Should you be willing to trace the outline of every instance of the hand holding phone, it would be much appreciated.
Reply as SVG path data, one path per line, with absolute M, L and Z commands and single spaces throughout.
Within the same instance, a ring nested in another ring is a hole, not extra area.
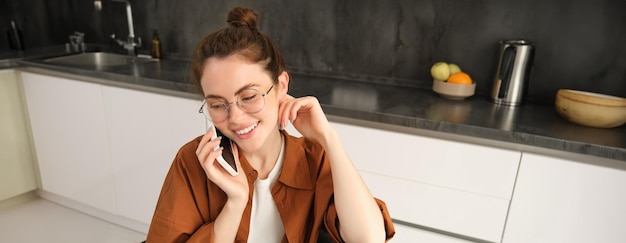
M 229 173 L 233 176 L 238 175 L 238 169 L 236 165 L 234 156 L 232 150 L 232 143 L 230 139 L 222 134 L 215 126 L 212 126 L 213 130 L 213 135 L 212 139 L 214 139 L 221 135 L 221 141 L 219 146 L 223 148 L 222 155 L 218 156 L 217 160 L 220 165 Z

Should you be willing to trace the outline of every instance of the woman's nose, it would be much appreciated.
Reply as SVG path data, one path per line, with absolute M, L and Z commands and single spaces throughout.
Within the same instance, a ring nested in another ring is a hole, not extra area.
M 240 108 L 238 104 L 234 103 L 229 106 L 228 113 L 228 117 L 229 121 L 234 122 L 235 122 L 242 117 L 247 114 L 247 113 Z

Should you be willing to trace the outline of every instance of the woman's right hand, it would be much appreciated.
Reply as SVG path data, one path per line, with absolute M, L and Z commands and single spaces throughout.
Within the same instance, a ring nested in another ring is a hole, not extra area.
M 236 176 L 230 175 L 215 159 L 222 154 L 222 149 L 215 149 L 219 147 L 221 138 L 211 139 L 213 135 L 213 129 L 209 129 L 207 133 L 203 137 L 199 143 L 196 154 L 209 180 L 216 184 L 219 187 L 226 193 L 229 199 L 233 199 L 242 203 L 247 203 L 249 192 L 249 188 L 246 175 L 245 173 L 240 173 Z M 233 146 L 233 153 L 235 160 L 236 166 L 243 172 L 238 156 L 238 150 L 237 146 Z

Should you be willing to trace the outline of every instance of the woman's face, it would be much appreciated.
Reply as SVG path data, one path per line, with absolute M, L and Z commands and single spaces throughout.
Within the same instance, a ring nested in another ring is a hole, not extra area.
M 213 122 L 215 126 L 238 145 L 240 150 L 251 152 L 261 149 L 268 139 L 272 137 L 279 139 L 278 126 L 278 113 L 279 99 L 287 93 L 288 75 L 284 72 L 280 75 L 278 84 L 274 84 L 271 77 L 261 64 L 249 62 L 241 56 L 236 54 L 223 58 L 208 58 L 204 65 L 202 76 L 200 80 L 203 92 L 208 101 L 220 101 L 226 103 L 235 102 L 243 90 L 254 89 L 264 94 L 274 85 L 270 92 L 264 97 L 265 105 L 258 113 L 247 113 L 234 103 L 229 105 L 227 118 L 222 121 Z

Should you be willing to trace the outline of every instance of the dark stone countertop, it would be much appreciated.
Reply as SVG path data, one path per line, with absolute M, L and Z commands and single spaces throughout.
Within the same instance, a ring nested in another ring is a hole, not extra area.
M 294 96 L 312 95 L 317 97 L 331 120 L 338 120 L 416 134 L 426 133 L 444 138 L 471 141 L 522 151 L 532 151 L 537 150 L 559 153 L 564 152 L 592 156 L 587 158 L 606 158 L 626 162 L 626 125 L 610 129 L 593 128 L 577 125 L 562 119 L 556 112 L 553 106 L 538 104 L 526 104 L 515 108 L 496 105 L 488 101 L 487 97 L 477 95 L 461 101 L 448 100 L 439 96 L 428 87 L 428 83 L 413 87 L 391 85 L 386 81 L 360 80 L 330 75 L 320 76 L 305 72 L 291 72 L 290 93 Z M 175 94 L 200 99 L 195 87 L 188 78 L 189 69 L 187 60 L 165 60 L 120 66 L 97 70 L 74 67 L 53 65 L 42 61 L 45 57 L 57 55 L 64 53 L 45 52 L 48 54 L 12 59 L 3 67 L 18 67 L 25 70 L 32 69 L 40 69 L 107 80 L 108 84 L 141 89 L 171 91 Z

